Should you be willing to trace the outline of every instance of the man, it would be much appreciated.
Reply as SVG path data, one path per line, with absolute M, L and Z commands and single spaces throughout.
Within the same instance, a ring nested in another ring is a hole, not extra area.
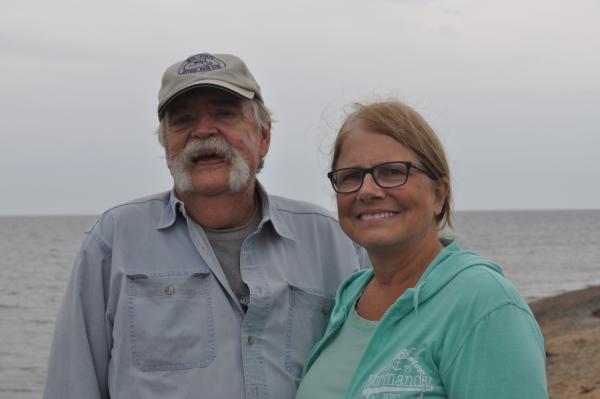
M 171 66 L 164 73 L 159 94 L 159 139 L 165 148 L 167 163 L 174 180 L 174 190 L 123 204 L 104 213 L 89 231 L 76 260 L 75 266 L 57 322 L 50 356 L 45 399 L 95 398 L 293 398 L 304 360 L 313 344 L 322 335 L 337 287 L 343 278 L 364 263 L 363 255 L 340 231 L 337 223 L 329 214 L 316 206 L 268 195 L 255 178 L 269 149 L 271 133 L 270 113 L 264 105 L 259 86 L 240 58 L 223 54 L 197 54 Z

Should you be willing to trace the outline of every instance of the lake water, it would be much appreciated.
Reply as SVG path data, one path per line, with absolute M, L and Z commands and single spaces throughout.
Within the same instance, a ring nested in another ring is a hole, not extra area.
M 41 397 L 54 321 L 76 252 L 83 236 L 83 231 L 96 220 L 94 216 L 20 216 L 16 217 L 0 217 L 0 363 L 0 399 L 27 399 Z M 530 300 L 592 285 L 600 285 L 600 210 L 587 211 L 538 211 L 458 212 L 456 216 L 456 229 L 453 233 L 463 248 L 472 248 L 499 264 L 525 297 Z

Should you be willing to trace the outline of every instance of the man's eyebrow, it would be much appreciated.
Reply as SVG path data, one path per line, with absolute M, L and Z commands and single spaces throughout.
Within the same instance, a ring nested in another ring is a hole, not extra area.
M 208 103 L 213 106 L 222 106 L 237 107 L 241 107 L 244 100 L 240 98 L 233 96 L 225 96 L 223 97 L 217 97 L 209 99 Z M 175 101 L 167 107 L 166 114 L 175 114 L 179 112 L 182 112 L 189 108 L 190 105 L 188 100 L 181 101 Z
M 219 97 L 208 100 L 211 105 L 216 105 L 235 106 L 239 106 L 241 105 L 243 100 L 241 98 L 230 96 L 226 97 Z
M 174 114 L 180 112 L 181 112 L 181 110 L 186 108 L 186 104 L 181 102 L 179 103 L 171 104 L 166 110 L 165 114 Z

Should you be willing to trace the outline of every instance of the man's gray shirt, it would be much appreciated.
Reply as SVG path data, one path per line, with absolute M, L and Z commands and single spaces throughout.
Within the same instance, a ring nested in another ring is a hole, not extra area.
M 313 344 L 323 334 L 336 289 L 343 278 L 367 263 L 365 254 L 345 237 L 335 219 L 326 211 L 314 205 L 268 195 L 258 186 L 263 203 L 263 216 L 257 231 L 245 240 L 240 255 L 241 276 L 250 289 L 250 303 L 246 315 L 231 290 L 202 229 L 191 229 L 183 206 L 170 191 L 130 202 L 107 211 L 87 233 L 78 256 L 57 321 L 50 357 L 44 399 L 120 398 L 127 399 L 178 398 L 293 398 L 304 360 Z

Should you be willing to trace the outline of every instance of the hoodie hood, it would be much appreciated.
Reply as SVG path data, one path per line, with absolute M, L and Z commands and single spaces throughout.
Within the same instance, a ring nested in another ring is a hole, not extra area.
M 414 312 L 418 312 L 419 306 L 426 302 L 451 281 L 466 270 L 475 267 L 482 267 L 487 268 L 503 276 L 503 272 L 499 266 L 482 258 L 475 251 L 461 250 L 456 242 L 452 240 L 442 240 L 443 248 L 426 269 L 414 287 L 406 290 L 390 308 L 395 308 L 399 306 L 405 307 L 408 300 Z M 365 269 L 350 275 L 341 285 L 336 296 L 336 304 L 339 304 L 331 315 L 330 327 L 334 328 L 335 326 L 343 323 L 356 300 L 362 293 L 364 288 L 373 276 L 373 269 Z
M 425 302 L 432 297 L 453 279 L 466 270 L 475 267 L 485 267 L 503 276 L 504 274 L 499 266 L 480 257 L 476 252 L 467 250 L 461 250 L 457 244 L 451 240 L 443 240 L 444 249 L 437 255 L 427 268 L 413 289 L 413 308 L 417 312 L 419 305 Z

